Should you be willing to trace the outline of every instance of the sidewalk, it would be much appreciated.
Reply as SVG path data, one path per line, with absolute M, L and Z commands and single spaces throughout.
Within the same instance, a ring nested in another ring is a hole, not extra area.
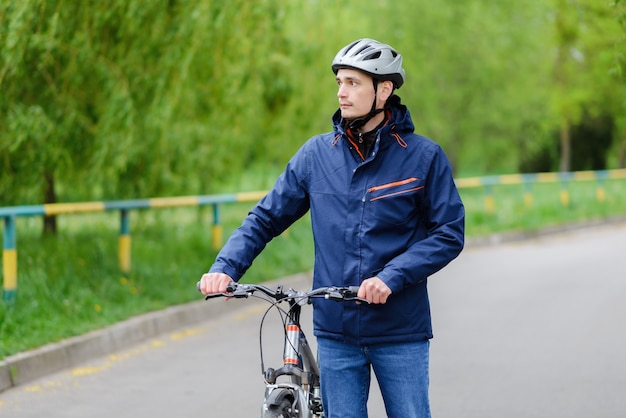
M 186 326 L 207 318 L 207 315 L 218 315 L 219 304 L 204 304 L 201 301 L 169 308 L 139 316 L 87 334 L 70 338 L 57 343 L 49 344 L 39 348 L 11 356 L 0 362 L 0 392 L 66 368 L 70 368 L 88 360 L 114 352 L 161 334 Z

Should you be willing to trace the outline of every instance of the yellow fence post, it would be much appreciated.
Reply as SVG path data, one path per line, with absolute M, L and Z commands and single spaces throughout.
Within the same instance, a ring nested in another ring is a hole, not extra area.
M 565 182 L 563 182 L 561 191 L 560 192 L 560 201 L 563 206 L 568 207 L 570 204 L 570 196 L 569 191 Z
M 533 203 L 532 186 L 530 182 L 525 182 L 524 185 L 524 200 L 525 206 L 528 210 L 532 207 Z
M 3 248 L 2 264 L 3 278 L 3 300 L 8 303 L 13 303 L 15 299 L 17 290 L 17 256 L 16 241 L 15 220 L 15 216 L 5 216 L 4 221 Z
M 212 239 L 212 245 L 215 250 L 219 250 L 222 245 L 222 239 L 223 231 L 221 223 L 220 225 L 219 203 L 215 203 L 213 206 L 213 216 Z
M 131 243 L 130 226 L 128 210 L 124 209 L 120 211 L 121 218 L 120 225 L 120 234 L 118 240 L 118 258 L 120 271 L 126 274 L 130 273 L 131 267 Z
M 495 198 L 494 200 L 493 192 L 491 186 L 488 185 L 484 187 L 486 192 L 485 201 L 485 208 L 487 213 L 491 215 L 495 212 Z
M 604 203 L 606 199 L 606 194 L 603 181 L 600 177 L 598 180 L 596 192 L 596 198 L 599 203 Z

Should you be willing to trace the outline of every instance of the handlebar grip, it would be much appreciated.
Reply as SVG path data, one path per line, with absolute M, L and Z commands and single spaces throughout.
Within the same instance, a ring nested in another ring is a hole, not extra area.
M 237 288 L 237 283 L 235 282 L 231 282 L 227 287 L 227 289 L 225 293 L 216 293 L 205 295 L 205 300 L 207 300 L 211 298 L 222 297 L 228 297 L 232 296 L 231 293 L 235 292 Z M 201 292 L 201 281 L 198 281 L 196 285 L 197 291 Z

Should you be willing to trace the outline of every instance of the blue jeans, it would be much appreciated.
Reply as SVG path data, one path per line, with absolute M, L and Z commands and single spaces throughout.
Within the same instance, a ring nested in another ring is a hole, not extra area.
M 326 418 L 368 418 L 367 403 L 369 394 L 371 369 L 373 370 L 381 390 L 387 414 L 390 418 L 431 418 L 428 393 L 429 377 L 429 341 L 368 345 L 355 345 L 324 338 L 318 338 L 318 354 L 321 378 L 321 392 Z

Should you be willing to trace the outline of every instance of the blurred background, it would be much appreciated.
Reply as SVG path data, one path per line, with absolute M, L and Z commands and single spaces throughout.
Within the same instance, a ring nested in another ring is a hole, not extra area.
M 403 55 L 407 79 L 398 93 L 411 111 L 417 132 L 438 141 L 449 156 L 457 179 L 525 173 L 620 169 L 626 165 L 626 0 L 439 0 L 343 0 L 0 0 L 0 207 L 60 202 L 83 202 L 228 193 L 268 189 L 291 156 L 311 136 L 331 130 L 331 117 L 338 105 L 331 61 L 339 49 L 358 38 L 369 37 L 394 46 Z M 207 207 L 135 211 L 121 222 L 128 258 L 132 231 L 132 271 L 120 268 L 117 261 L 120 218 L 117 212 L 57 216 L 12 218 L 4 215 L 3 284 L 5 301 L 0 302 L 0 358 L 137 315 L 199 298 L 194 283 L 210 266 L 218 249 L 211 245 L 236 228 L 253 203 L 227 205 L 220 216 L 219 235 L 215 231 L 218 215 Z M 510 231 L 526 234 L 557 226 L 625 217 L 626 187 L 622 178 L 564 184 L 512 184 L 460 189 L 467 211 L 467 237 L 472 238 Z M 245 276 L 248 281 L 260 281 L 311 270 L 314 250 L 307 216 L 271 243 Z

